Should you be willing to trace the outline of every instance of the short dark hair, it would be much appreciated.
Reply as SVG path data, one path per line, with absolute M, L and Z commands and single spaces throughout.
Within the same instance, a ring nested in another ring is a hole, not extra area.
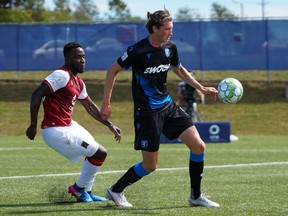
M 150 34 L 154 32 L 153 31 L 152 27 L 155 26 L 156 26 L 158 30 L 161 26 L 164 26 L 164 22 L 168 21 L 172 21 L 172 18 L 169 11 L 166 9 L 162 10 L 159 10 L 153 13 L 147 12 L 147 16 L 148 20 L 145 25 L 145 26 Z
M 71 52 L 73 49 L 81 47 L 82 48 L 81 44 L 80 44 L 77 42 L 70 42 L 66 44 L 65 45 L 63 49 L 63 53 L 65 58 L 68 57 L 68 56 Z

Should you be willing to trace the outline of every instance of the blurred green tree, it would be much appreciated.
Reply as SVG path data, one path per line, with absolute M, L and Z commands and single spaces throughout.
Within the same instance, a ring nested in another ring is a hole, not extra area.
M 224 6 L 221 5 L 216 3 L 213 3 L 211 7 L 211 18 L 212 20 L 221 21 L 227 20 L 230 21 L 236 20 L 240 19 L 236 16 Z

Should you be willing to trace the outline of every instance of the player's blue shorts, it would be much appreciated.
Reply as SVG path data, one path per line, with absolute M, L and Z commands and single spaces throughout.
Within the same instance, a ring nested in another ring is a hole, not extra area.
M 171 140 L 175 139 L 179 137 L 181 133 L 194 124 L 190 116 L 180 107 L 173 102 L 164 107 L 156 110 L 142 110 L 139 108 L 135 108 L 134 115 L 135 140 L 134 145 L 134 150 L 143 150 L 151 152 L 159 151 L 160 140 L 160 136 L 162 132 L 167 138 Z

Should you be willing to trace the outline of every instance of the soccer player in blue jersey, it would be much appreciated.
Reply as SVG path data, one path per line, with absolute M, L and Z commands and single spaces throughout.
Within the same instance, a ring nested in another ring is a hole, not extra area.
M 119 206 L 132 207 L 132 204 L 127 201 L 124 195 L 124 189 L 128 186 L 138 181 L 147 175 L 156 170 L 158 158 L 160 139 L 161 132 L 170 139 L 180 138 L 190 150 L 189 170 L 191 185 L 191 193 L 188 200 L 190 206 L 220 207 L 218 204 L 208 199 L 201 191 L 201 182 L 204 165 L 204 158 L 205 144 L 201 138 L 189 115 L 172 100 L 166 87 L 167 78 L 167 74 L 170 68 L 184 81 L 205 94 L 210 94 L 216 101 L 217 91 L 214 87 L 204 87 L 190 75 L 190 73 L 181 65 L 176 46 L 169 40 L 172 35 L 173 24 L 172 19 L 168 10 L 164 9 L 152 13 L 148 12 L 147 15 L 148 20 L 146 26 L 149 36 L 128 47 L 125 53 L 109 68 L 107 72 L 101 111 L 103 119 L 108 119 L 111 114 L 111 108 L 110 101 L 115 80 L 117 73 L 131 67 L 133 76 L 132 83 L 132 88 L 134 104 L 134 116 L 135 138 L 134 146 L 135 150 L 141 150 L 142 154 L 143 160 L 131 167 L 114 185 L 107 189 L 106 194 L 107 198 L 114 201 Z

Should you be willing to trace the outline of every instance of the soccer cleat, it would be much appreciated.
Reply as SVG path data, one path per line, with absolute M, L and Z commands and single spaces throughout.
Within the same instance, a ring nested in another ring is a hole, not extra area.
M 206 197 L 204 196 L 206 195 L 202 194 L 196 199 L 191 198 L 190 196 L 188 201 L 190 206 L 194 207 L 195 206 L 212 207 L 219 207 L 221 206 L 217 203 L 210 200 Z
M 106 198 L 113 201 L 117 206 L 129 207 L 133 207 L 132 204 L 127 201 L 125 197 L 123 192 L 119 193 L 113 192 L 111 187 L 107 189 L 106 194 Z
M 107 201 L 107 199 L 103 197 L 99 196 L 96 195 L 91 192 L 88 192 L 88 193 L 93 201 L 98 202 L 103 202 Z
M 77 202 L 93 202 L 93 200 L 89 194 L 87 193 L 85 189 L 80 191 L 81 190 L 77 190 L 72 184 L 68 189 L 68 193 L 72 193 L 70 194 L 75 197 L 77 200 Z

